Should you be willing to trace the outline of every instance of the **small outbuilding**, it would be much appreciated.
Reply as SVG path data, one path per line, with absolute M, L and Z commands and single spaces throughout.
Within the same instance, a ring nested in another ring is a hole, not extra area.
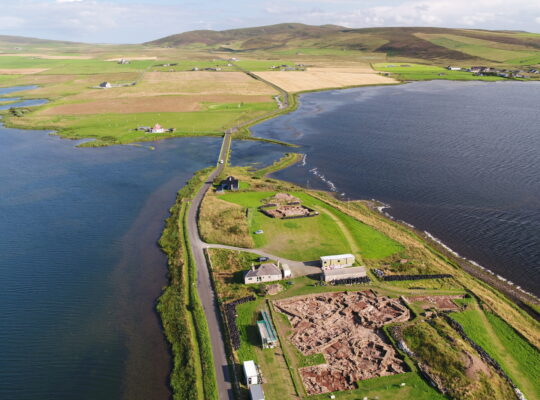
M 153 133 L 164 133 L 165 131 L 165 130 L 160 124 L 156 123 L 152 128 L 150 132 Z
M 286 279 L 291 277 L 292 276 L 292 272 L 288 264 L 281 264 L 281 268 L 283 273 L 283 279 Z
M 358 267 L 343 268 L 330 270 L 323 270 L 321 277 L 323 281 L 328 282 L 343 280 L 363 278 L 367 276 L 366 272 L 365 267 L 362 266 Z
M 252 359 L 243 363 L 243 368 L 244 374 L 246 381 L 246 385 L 250 386 L 260 384 L 258 371 L 255 363 Z
M 262 385 L 258 384 L 256 385 L 252 385 L 249 387 L 250 399 L 253 400 L 263 400 L 265 399 L 263 390 Z
M 257 321 L 257 325 L 263 348 L 273 348 L 277 346 L 278 342 L 277 335 L 269 315 L 266 311 L 261 311 L 261 320 Z
M 280 269 L 273 263 L 264 263 L 258 267 L 254 267 L 245 273 L 244 280 L 245 284 L 249 284 L 265 282 L 278 281 L 282 279 L 282 273 Z
M 350 254 L 343 254 L 339 255 L 335 255 L 325 256 L 320 257 L 321 262 L 321 266 L 323 270 L 328 270 L 340 268 L 348 267 L 353 265 L 355 261 L 354 255 Z

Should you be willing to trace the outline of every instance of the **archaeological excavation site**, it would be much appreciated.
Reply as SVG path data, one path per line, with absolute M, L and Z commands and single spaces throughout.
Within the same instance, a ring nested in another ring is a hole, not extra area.
M 406 372 L 406 365 L 385 337 L 380 327 L 390 323 L 407 321 L 411 318 L 409 310 L 400 300 L 378 295 L 371 290 L 361 292 L 341 292 L 317 294 L 274 301 L 275 308 L 287 316 L 291 324 L 293 332 L 288 339 L 304 356 L 322 354 L 325 360 L 324 364 L 300 368 L 299 372 L 308 395 L 355 389 L 357 381 L 375 377 L 391 375 Z

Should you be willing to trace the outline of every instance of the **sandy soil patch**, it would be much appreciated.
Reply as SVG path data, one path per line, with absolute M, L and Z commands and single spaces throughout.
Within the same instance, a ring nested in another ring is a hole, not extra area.
M 0 56 L 9 56 L 32 57 L 36 57 L 44 59 L 51 59 L 56 60 L 54 59 L 63 60 L 87 59 L 90 59 L 93 57 L 89 56 L 78 56 L 72 55 L 74 56 L 64 55 L 52 55 L 37 53 L 0 53 Z
M 409 311 L 399 300 L 377 295 L 372 291 L 364 292 L 347 292 L 325 293 L 301 297 L 296 297 L 273 302 L 277 309 L 287 315 L 294 330 L 290 340 L 303 355 L 323 354 L 326 363 L 314 366 L 304 367 L 299 370 L 308 395 L 355 389 L 356 381 L 379 376 L 385 376 L 405 372 L 407 367 L 381 333 L 379 328 L 389 323 L 407 321 L 410 317 Z
M 213 96 L 157 96 L 129 97 L 109 99 L 104 99 L 97 101 L 81 103 L 59 105 L 54 107 L 49 108 L 40 113 L 43 115 L 77 115 L 94 114 L 117 113 L 124 114 L 131 113 L 154 112 L 189 112 L 203 110 L 202 102 L 221 103 L 225 103 L 246 102 L 246 96 L 224 95 L 215 95 Z M 268 102 L 269 98 L 266 96 L 250 96 L 250 102 Z
M 106 61 L 115 61 L 117 62 L 121 60 L 121 59 L 132 60 L 155 60 L 158 58 L 155 56 L 137 57 L 132 57 L 126 56 L 124 57 L 120 57 L 116 58 L 106 59 Z
M 49 68 L 20 68 L 16 69 L 0 69 L 0 74 L 9 75 L 27 75 L 39 73 L 47 70 Z
M 353 68 L 349 67 L 347 68 L 311 68 L 306 71 L 270 71 L 256 72 L 257 75 L 273 83 L 287 91 L 296 92 L 329 88 L 337 88 L 351 86 L 371 85 L 380 84 L 392 84 L 398 82 L 393 79 L 376 73 L 367 67 L 363 67 Z

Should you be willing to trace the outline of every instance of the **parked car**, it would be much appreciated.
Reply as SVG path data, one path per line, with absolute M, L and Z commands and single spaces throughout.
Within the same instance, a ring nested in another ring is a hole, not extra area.
M 259 257 L 258 260 L 260 262 L 264 262 L 269 260 L 269 258 L 267 257 Z
M 263 234 L 264 233 L 263 230 L 258 230 L 253 233 L 257 234 Z

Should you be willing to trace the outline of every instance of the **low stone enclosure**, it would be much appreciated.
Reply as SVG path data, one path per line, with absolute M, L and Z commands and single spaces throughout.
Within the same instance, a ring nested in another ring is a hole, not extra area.
M 322 353 L 327 363 L 303 368 L 298 369 L 308 395 L 355 389 L 357 381 L 375 377 L 391 375 L 406 372 L 406 365 L 386 338 L 380 328 L 384 325 L 395 322 L 403 322 L 410 319 L 410 311 L 400 300 L 377 295 L 372 291 L 344 292 L 324 293 L 286 299 L 273 302 L 277 310 L 287 315 L 294 331 L 289 339 L 304 356 Z
M 459 309 L 459 306 L 452 300 L 458 299 L 462 299 L 466 296 L 462 295 L 440 295 L 436 296 L 411 296 L 406 298 L 407 301 L 414 302 L 420 302 L 423 309 L 436 308 L 442 310 L 452 310 L 454 311 Z
M 287 193 L 277 193 L 276 195 L 266 200 L 267 204 L 260 206 L 259 211 L 272 218 L 287 219 L 311 217 L 318 215 L 318 212 L 308 207 L 302 205 L 299 199 Z

